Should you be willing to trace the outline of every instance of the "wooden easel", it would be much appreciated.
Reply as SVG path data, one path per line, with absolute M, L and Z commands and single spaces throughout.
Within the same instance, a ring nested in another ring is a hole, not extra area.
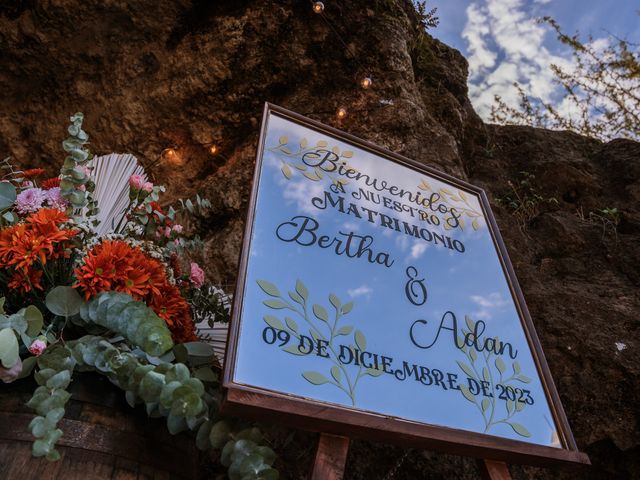
M 339 436 L 323 433 L 321 432 L 314 462 L 310 476 L 310 480 L 341 480 L 343 477 L 350 441 L 348 437 Z
M 323 433 L 321 432 L 314 462 L 309 480 L 342 480 L 346 462 L 350 441 L 348 437 L 339 436 Z M 483 480 L 511 480 L 507 464 L 499 461 L 478 459 L 477 464 Z

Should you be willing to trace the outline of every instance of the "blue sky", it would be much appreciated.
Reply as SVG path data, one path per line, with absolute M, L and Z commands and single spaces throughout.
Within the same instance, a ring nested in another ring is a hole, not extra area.
M 429 32 L 447 44 L 461 51 L 470 62 L 470 98 L 479 114 L 486 119 L 495 94 L 499 94 L 510 104 L 517 102 L 517 96 L 512 84 L 516 80 L 528 91 L 552 103 L 559 97 L 547 65 L 554 63 L 570 69 L 571 63 L 567 49 L 558 42 L 553 32 L 546 25 L 537 25 L 534 19 L 548 15 L 556 19 L 567 33 L 573 34 L 577 31 L 586 38 L 589 34 L 603 45 L 609 33 L 640 44 L 640 2 L 628 0 L 609 1 L 593 0 L 434 0 L 427 3 L 430 8 L 437 7 L 441 25 Z

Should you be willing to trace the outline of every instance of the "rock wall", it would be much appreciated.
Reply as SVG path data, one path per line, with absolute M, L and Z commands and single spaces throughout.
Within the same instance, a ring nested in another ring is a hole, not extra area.
M 580 448 L 590 455 L 595 467 L 575 473 L 512 466 L 513 478 L 640 478 L 640 386 L 637 355 L 640 302 L 640 144 L 621 140 L 603 144 L 571 133 L 483 125 L 467 98 L 467 63 L 460 53 L 422 32 L 410 1 L 398 0 L 331 2 L 326 13 L 348 44 L 342 45 L 326 23 L 310 11 L 309 3 L 293 0 L 151 0 L 84 2 L 77 0 L 17 0 L 0 4 L 0 152 L 23 165 L 57 167 L 64 156 L 60 145 L 69 114 L 83 110 L 94 153 L 133 152 L 156 178 L 169 186 L 170 199 L 198 193 L 213 200 L 214 211 L 199 227 L 205 237 L 208 274 L 222 285 L 234 283 L 263 102 L 276 103 L 482 186 L 490 198 Z M 348 458 L 347 479 L 478 478 L 474 462 L 469 459 L 354 441 Z M 296 433 L 290 446 L 282 450 L 282 469 L 292 478 L 305 478 L 313 452 L 314 435 Z M 517 219 L 505 201 L 524 170 L 529 173 L 541 200 L 530 217 Z M 623 213 L 618 226 L 589 213 L 615 207 Z M 374 79 L 373 89 L 363 91 L 356 83 L 365 73 Z M 346 119 L 337 122 L 334 112 L 342 104 L 350 111 Z M 173 157 L 161 154 L 165 147 L 178 146 Z M 207 143 L 220 145 L 216 156 L 209 152 Z

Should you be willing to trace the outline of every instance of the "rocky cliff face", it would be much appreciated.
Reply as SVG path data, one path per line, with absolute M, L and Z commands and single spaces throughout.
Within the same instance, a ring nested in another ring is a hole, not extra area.
M 594 462 L 593 469 L 571 473 L 512 466 L 513 478 L 640 478 L 640 391 L 638 351 L 640 299 L 640 143 L 619 140 L 605 144 L 569 133 L 483 125 L 467 99 L 467 61 L 457 52 L 422 32 L 410 1 L 396 0 L 332 2 L 326 13 L 347 42 L 346 48 L 307 3 L 293 0 L 161 1 L 152 0 L 87 2 L 68 0 L 18 0 L 0 6 L 0 151 L 24 165 L 57 167 L 63 157 L 60 143 L 69 114 L 83 110 L 94 153 L 131 152 L 169 188 L 170 198 L 184 197 L 198 192 L 214 201 L 214 213 L 202 222 L 209 275 L 222 284 L 234 283 L 263 102 L 273 102 L 475 183 L 487 190 L 578 443 Z M 355 441 L 348 460 L 347 479 L 477 478 L 473 460 Z M 298 433 L 293 448 L 284 449 L 282 469 L 295 478 L 305 476 L 313 451 L 313 436 Z M 509 181 L 520 195 L 540 195 L 532 211 L 515 215 L 506 198 L 515 195 Z M 365 72 L 374 79 L 374 88 L 364 91 L 356 83 Z M 333 112 L 341 104 L 350 109 L 348 117 L 338 123 Z M 176 145 L 175 156 L 162 155 L 163 149 Z M 526 171 L 532 187 L 518 186 Z M 622 211 L 619 221 L 601 209 Z M 214 142 L 221 147 L 214 156 L 206 144 Z

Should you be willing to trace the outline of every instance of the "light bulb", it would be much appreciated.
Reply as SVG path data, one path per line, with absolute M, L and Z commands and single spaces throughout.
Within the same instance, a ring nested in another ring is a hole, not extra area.
M 364 77 L 361 81 L 360 83 L 363 89 L 368 89 L 372 84 L 372 79 L 369 77 Z
M 218 149 L 216 145 L 214 144 L 213 144 L 209 146 L 209 151 L 211 155 L 215 155 L 217 153 Z
M 341 107 L 337 110 L 336 115 L 338 119 L 344 119 L 347 115 L 347 111 L 346 109 Z
M 314 13 L 319 14 L 323 12 L 325 7 L 322 1 L 317 1 L 313 3 L 313 7 L 312 8 Z

